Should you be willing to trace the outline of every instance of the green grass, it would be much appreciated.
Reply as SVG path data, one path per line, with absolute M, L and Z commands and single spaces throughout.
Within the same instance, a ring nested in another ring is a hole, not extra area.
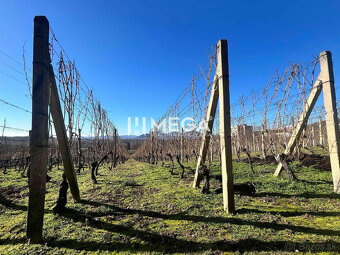
M 251 175 L 248 164 L 240 162 L 233 163 L 235 182 L 253 181 L 258 191 L 254 196 L 235 194 L 236 212 L 233 216 L 223 212 L 222 194 L 213 193 L 221 184 L 215 179 L 211 180 L 211 194 L 201 194 L 199 190 L 191 188 L 193 173 L 187 169 L 184 180 L 179 179 L 180 168 L 175 169 L 176 175 L 170 175 L 168 165 L 162 167 L 130 160 L 112 171 L 105 167 L 100 168 L 97 185 L 91 183 L 89 170 L 77 175 L 83 203 L 74 203 L 70 195 L 66 212 L 62 215 L 53 214 L 52 209 L 55 203 L 61 178 L 61 170 L 54 169 L 49 173 L 53 179 L 47 186 L 44 226 L 44 245 L 28 245 L 25 236 L 26 214 L 28 199 L 27 180 L 14 170 L 9 170 L 7 175 L 0 174 L 0 254 L 63 254 L 67 253 L 82 254 L 131 254 L 135 253 L 158 254 L 178 253 L 201 254 L 220 254 L 224 252 L 271 253 L 282 254 L 295 251 L 306 252 L 335 252 L 340 250 L 340 196 L 332 193 L 331 172 L 319 172 L 311 167 L 305 168 L 294 162 L 292 168 L 301 181 L 290 183 L 284 173 L 279 179 L 272 176 L 276 165 L 257 165 L 255 175 Z M 220 174 L 218 163 L 214 162 L 212 166 L 212 174 Z M 185 164 L 194 168 L 194 162 Z

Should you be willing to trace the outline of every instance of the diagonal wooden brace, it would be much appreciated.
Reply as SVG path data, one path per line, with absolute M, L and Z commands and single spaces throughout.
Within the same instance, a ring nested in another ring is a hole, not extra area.
M 65 172 L 70 188 L 71 193 L 74 199 L 78 202 L 80 201 L 80 195 L 78 185 L 71 154 L 67 137 L 66 130 L 64 124 L 64 120 L 59 99 L 59 97 L 56 83 L 52 65 L 50 65 L 50 108 L 51 113 L 60 149 Z
M 316 102 L 321 92 L 322 88 L 322 83 L 320 79 L 320 75 L 319 75 L 310 93 L 304 108 L 300 116 L 295 129 L 294 130 L 286 148 L 284 152 L 285 155 L 289 155 L 292 154 L 295 148 L 296 144 L 302 133 L 305 127 L 309 117 Z M 274 174 L 274 176 L 278 176 L 282 173 L 283 167 L 281 163 L 279 163 L 277 168 Z

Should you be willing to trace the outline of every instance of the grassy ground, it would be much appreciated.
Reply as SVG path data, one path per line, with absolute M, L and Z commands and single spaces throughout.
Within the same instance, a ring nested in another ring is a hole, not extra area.
M 184 179 L 180 180 L 178 175 L 171 175 L 168 168 L 129 160 L 112 171 L 105 167 L 101 167 L 97 185 L 91 183 L 88 170 L 78 176 L 79 184 L 83 203 L 74 203 L 70 196 L 66 212 L 62 215 L 54 215 L 52 209 L 56 200 L 58 188 L 61 178 L 61 170 L 54 169 L 50 174 L 53 180 L 47 186 L 46 207 L 44 222 L 44 233 L 45 243 L 41 245 L 28 245 L 25 238 L 26 213 L 28 198 L 27 182 L 15 170 L 10 170 L 7 175 L 0 174 L 0 254 L 37 254 L 92 253 L 96 254 L 109 253 L 143 253 L 166 254 L 170 253 L 219 254 L 226 252 L 272 253 L 307 252 L 336 252 L 340 250 L 340 197 L 332 192 L 331 173 L 301 167 L 297 164 L 292 164 L 297 177 L 302 181 L 290 183 L 284 174 L 279 179 L 272 176 L 275 165 L 257 165 L 255 175 L 250 174 L 248 165 L 242 162 L 234 163 L 235 182 L 253 181 L 257 188 L 257 193 L 251 196 L 239 195 L 235 196 L 237 210 L 235 215 L 228 215 L 223 211 L 222 194 L 215 194 L 214 190 L 220 187 L 218 180 L 211 180 L 211 194 L 201 194 L 199 190 L 191 188 L 193 174 L 188 170 Z M 213 174 L 219 174 L 218 164 L 214 163 L 212 169 Z M 194 167 L 193 163 L 186 165 Z M 176 168 L 175 173 L 181 172 Z

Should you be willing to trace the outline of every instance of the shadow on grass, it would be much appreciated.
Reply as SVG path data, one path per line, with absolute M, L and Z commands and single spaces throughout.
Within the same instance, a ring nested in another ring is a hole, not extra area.
M 286 198 L 300 197 L 303 198 L 323 198 L 336 199 L 340 199 L 340 194 L 333 193 L 325 194 L 306 193 L 296 194 L 287 194 L 271 192 L 260 192 L 262 193 L 248 195 L 254 197 L 274 196 Z
M 298 181 L 310 184 L 317 185 L 328 184 L 332 185 L 334 183 L 331 181 L 322 180 L 320 181 L 311 181 L 300 179 Z
M 115 252 L 124 251 L 132 253 L 139 252 L 161 252 L 169 254 L 174 253 L 196 252 L 213 251 L 237 251 L 241 252 L 250 251 L 256 252 L 263 251 L 267 251 L 271 252 L 276 251 L 294 252 L 296 250 L 310 252 L 316 252 L 325 251 L 336 252 L 340 247 L 340 243 L 331 242 L 295 242 L 273 241 L 268 242 L 255 239 L 244 239 L 237 241 L 224 241 L 205 243 L 182 240 L 164 237 L 159 235 L 155 235 L 154 238 L 159 238 L 159 240 L 141 244 L 136 244 L 116 242 L 105 243 L 90 241 L 80 241 L 72 239 L 64 240 L 53 240 L 48 242 L 47 247 L 54 248 L 66 248 L 81 251 L 104 251 Z M 0 245 L 10 244 L 11 245 L 28 243 L 25 239 L 19 238 L 21 239 L 0 239 Z
M 4 207 L 8 207 L 16 210 L 27 211 L 27 206 L 23 205 L 19 205 L 10 200 L 9 200 L 4 196 L 0 193 L 0 204 L 6 206 Z
M 9 208 L 16 210 L 25 211 L 29 210 L 28 209 L 27 205 L 21 205 L 17 204 L 10 200 L 5 197 L 0 193 L 0 205 L 2 205 Z M 53 211 L 45 208 L 44 213 L 52 213 Z
M 188 215 L 184 213 L 172 214 L 166 214 L 158 212 L 151 211 L 147 211 L 136 209 L 128 209 L 122 208 L 112 205 L 91 201 L 82 200 L 82 203 L 87 204 L 93 206 L 105 206 L 110 208 L 114 212 L 110 212 L 103 214 L 99 213 L 90 215 L 99 217 L 101 216 L 110 215 L 110 213 L 115 213 L 119 212 L 123 214 L 136 214 L 144 216 L 173 220 L 183 220 L 196 222 L 215 223 L 226 223 L 238 225 L 249 225 L 260 228 L 270 228 L 278 231 L 281 230 L 289 229 L 295 232 L 301 232 L 311 234 L 323 235 L 332 236 L 340 236 L 340 231 L 335 230 L 321 229 L 315 229 L 310 227 L 296 226 L 287 224 L 268 222 L 259 222 L 248 220 L 241 219 L 234 217 L 208 217 L 202 216 Z
M 280 215 L 286 217 L 290 217 L 306 215 L 306 214 L 316 216 L 340 216 L 340 212 L 338 211 L 326 212 L 328 211 L 317 211 L 319 212 L 311 211 L 299 211 L 301 212 L 293 211 L 267 211 L 255 209 L 242 208 L 242 209 L 237 210 L 236 213 L 240 214 L 259 213 L 265 214 L 268 213 L 274 215 Z
M 48 247 L 67 248 L 76 250 L 95 251 L 99 250 L 108 251 L 126 251 L 135 252 L 139 251 L 154 252 L 176 253 L 181 252 L 220 251 L 293 251 L 297 249 L 301 251 L 335 251 L 340 249 L 340 243 L 336 242 L 304 242 L 264 241 L 252 238 L 235 241 L 222 241 L 206 243 L 180 239 L 167 234 L 161 234 L 150 231 L 136 229 L 131 225 L 118 225 L 96 219 L 95 217 L 118 214 L 133 214 L 164 219 L 211 223 L 226 223 L 240 225 L 250 225 L 261 228 L 270 228 L 278 230 L 290 229 L 294 231 L 321 235 L 336 236 L 340 235 L 340 231 L 320 229 L 284 224 L 264 222 L 258 222 L 240 219 L 233 217 L 228 218 L 220 217 L 209 217 L 189 215 L 184 213 L 172 214 L 166 214 L 158 212 L 133 209 L 127 209 L 108 204 L 84 200 L 81 203 L 96 207 L 103 206 L 108 207 L 111 211 L 104 213 L 86 213 L 73 209 L 66 209 L 64 213 L 58 217 L 70 218 L 75 222 L 80 222 L 94 228 L 116 233 L 132 238 L 137 238 L 145 242 L 141 244 L 130 242 L 118 242 L 116 241 L 102 242 L 71 240 L 45 240 Z M 26 239 L 0 239 L 0 245 L 11 244 L 26 243 Z M 4 202 L 2 200 L 1 203 L 14 209 L 26 211 L 28 207 L 19 205 L 9 201 Z M 262 213 L 262 211 L 257 212 Z

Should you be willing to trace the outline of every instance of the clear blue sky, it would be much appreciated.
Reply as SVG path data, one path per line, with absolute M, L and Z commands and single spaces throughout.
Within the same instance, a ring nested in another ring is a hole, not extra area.
M 127 132 L 127 116 L 142 116 L 156 118 L 162 115 L 189 83 L 193 74 L 199 70 L 198 66 L 206 64 L 210 47 L 220 39 L 229 39 L 229 54 L 231 101 L 236 101 L 242 93 L 248 94 L 251 88 L 262 88 L 276 68 L 282 69 L 293 61 L 307 62 L 324 50 L 332 50 L 336 83 L 340 73 L 340 1 L 197 1 L 147 1 L 99 1 L 68 1 L 2 0 L 0 4 L 0 50 L 21 61 L 22 57 L 22 46 L 26 40 L 26 58 L 31 66 L 33 19 L 35 15 L 45 15 L 64 48 L 76 62 L 82 76 L 106 109 L 122 135 Z M 16 103 L 26 108 L 30 107 L 26 86 L 0 73 L 0 98 Z M 27 129 L 31 128 L 29 114 L 19 113 L 0 103 L 0 122 L 6 117 L 9 126 L 17 126 Z M 24 81 L 24 77 L 0 63 L 0 70 L 13 73 L 17 78 Z M 0 61 L 7 62 L 6 58 L 1 56 Z M 19 66 L 11 62 L 11 65 L 21 70 Z

